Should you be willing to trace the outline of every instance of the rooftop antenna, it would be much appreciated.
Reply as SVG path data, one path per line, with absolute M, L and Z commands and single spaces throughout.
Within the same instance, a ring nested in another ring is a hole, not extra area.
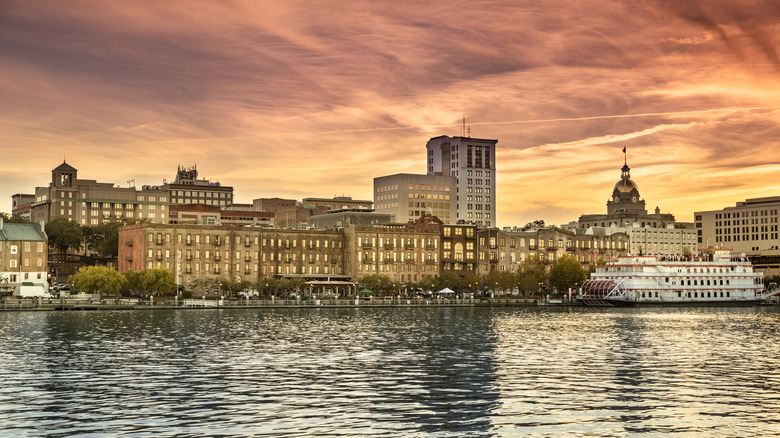
M 466 120 L 465 115 L 464 113 L 462 119 L 461 136 L 465 136 L 466 134 Z
M 470 126 L 468 126 L 467 131 L 467 137 L 470 138 Z

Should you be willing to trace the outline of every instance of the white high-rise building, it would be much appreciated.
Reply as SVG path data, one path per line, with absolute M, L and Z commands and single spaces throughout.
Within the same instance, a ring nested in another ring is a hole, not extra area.
M 496 181 L 495 152 L 497 140 L 460 137 L 439 136 L 429 140 L 426 146 L 427 152 L 427 175 L 436 175 L 453 176 L 456 180 L 455 198 L 456 202 L 456 215 L 455 222 L 462 220 L 483 227 L 496 227 Z

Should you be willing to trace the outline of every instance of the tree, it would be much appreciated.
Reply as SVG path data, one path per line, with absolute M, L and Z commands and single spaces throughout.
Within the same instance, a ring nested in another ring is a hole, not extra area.
M 173 273 L 169 270 L 164 268 L 154 268 L 139 272 L 141 286 L 146 292 L 154 295 L 157 294 L 162 294 L 176 290 L 176 284 Z
M 110 294 L 117 294 L 127 285 L 127 280 L 123 275 L 118 273 L 115 269 L 102 266 L 86 266 L 81 268 L 74 274 L 69 276 L 68 281 L 73 291 L 80 291 L 91 294 L 99 293 Z
M 435 282 L 434 290 L 441 290 L 445 288 L 449 288 L 453 290 L 458 290 L 464 288 L 464 282 L 463 278 L 456 274 L 445 274 L 438 277 Z
M 0 212 L 0 217 L 2 217 L 5 222 L 10 223 L 30 223 L 30 221 L 21 216 L 17 214 L 15 214 L 9 215 L 8 213 Z
M 81 248 L 83 240 L 83 234 L 80 226 L 76 222 L 63 217 L 59 217 L 54 219 L 45 225 L 45 231 L 48 237 L 49 246 L 58 250 L 61 260 L 70 249 L 77 250 Z
M 585 281 L 586 275 L 579 262 L 573 255 L 562 255 L 552 266 L 550 272 L 550 284 L 556 289 L 561 292 L 565 291 L 569 288 L 577 288 Z
M 536 294 L 547 280 L 547 275 L 545 266 L 538 257 L 530 257 L 518 265 L 517 278 L 517 288 L 527 296 Z

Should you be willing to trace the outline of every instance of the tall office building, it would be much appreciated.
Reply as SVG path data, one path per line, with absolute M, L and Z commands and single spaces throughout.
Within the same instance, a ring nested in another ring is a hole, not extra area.
M 495 152 L 497 140 L 460 137 L 439 136 L 429 140 L 426 146 L 427 152 L 427 175 L 441 175 L 455 177 L 456 183 L 455 199 L 456 203 L 456 217 L 454 222 L 461 220 L 475 224 L 480 227 L 494 227 L 496 223 L 496 181 Z

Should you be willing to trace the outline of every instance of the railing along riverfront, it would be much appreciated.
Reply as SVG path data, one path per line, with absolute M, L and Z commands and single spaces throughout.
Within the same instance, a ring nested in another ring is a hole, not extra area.
M 436 307 L 453 306 L 467 307 L 472 306 L 534 306 L 540 304 L 534 299 L 522 299 L 518 298 L 504 299 L 452 298 L 423 297 L 417 298 L 395 297 L 375 298 L 311 299 L 234 299 L 184 299 L 163 297 L 142 299 L 136 298 L 102 298 L 94 296 L 74 298 L 27 298 L 5 297 L 0 304 L 0 310 L 84 310 L 155 309 L 198 308 L 272 308 L 358 307 L 421 307 L 432 306 Z

